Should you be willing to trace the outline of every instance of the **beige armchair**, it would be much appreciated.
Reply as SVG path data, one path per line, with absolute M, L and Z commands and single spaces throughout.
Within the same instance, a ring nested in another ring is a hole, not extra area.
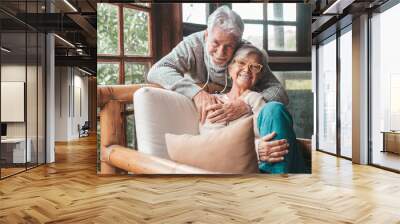
M 132 85 L 121 85 L 99 86 L 97 91 L 98 101 L 98 105 L 101 109 L 100 112 L 101 146 L 100 153 L 101 157 L 100 174 L 105 175 L 129 172 L 139 174 L 208 174 L 215 173 L 209 171 L 186 165 L 152 155 L 145 154 L 133 149 L 124 147 L 126 143 L 125 128 L 123 110 L 125 104 L 131 104 L 133 101 L 133 94 L 140 88 L 148 86 L 161 88 L 160 86 L 152 84 L 134 84 Z M 310 140 L 306 139 L 299 139 L 300 145 L 303 150 L 306 160 L 310 160 Z M 212 84 L 207 86 L 206 90 L 209 92 L 214 92 L 223 88 L 221 86 Z

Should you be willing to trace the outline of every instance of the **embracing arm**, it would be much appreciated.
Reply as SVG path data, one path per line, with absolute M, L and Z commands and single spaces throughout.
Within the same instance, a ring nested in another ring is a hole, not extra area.
M 184 77 L 184 73 L 188 72 L 195 67 L 195 50 L 191 43 L 184 40 L 179 43 L 172 51 L 161 59 L 155 64 L 152 67 L 149 71 L 147 78 L 149 82 L 158 84 L 162 86 L 163 88 L 171 90 L 186 96 L 191 99 L 202 89 L 195 84 L 194 80 L 188 77 Z
M 273 101 L 277 101 L 282 103 L 286 105 L 288 105 L 289 101 L 288 96 L 285 89 L 284 89 L 282 85 L 272 72 L 268 66 L 262 76 L 262 77 L 258 82 L 255 88 L 256 91 L 261 93 L 263 95 L 264 99 L 266 102 Z

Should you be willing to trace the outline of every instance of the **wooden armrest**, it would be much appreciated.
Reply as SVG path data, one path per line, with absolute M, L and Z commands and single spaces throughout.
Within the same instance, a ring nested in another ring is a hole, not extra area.
M 297 138 L 297 142 L 300 150 L 303 156 L 306 168 L 305 174 L 306 173 L 311 173 L 311 166 L 312 162 L 311 151 L 311 139 Z
M 110 101 L 113 100 L 118 101 L 123 104 L 129 104 L 133 102 L 133 94 L 139 89 L 143 87 L 153 87 L 162 88 L 162 87 L 156 84 L 133 84 L 129 85 L 116 85 L 98 86 L 97 89 L 97 105 L 101 107 L 102 107 Z
M 182 164 L 169 160 L 150 155 L 145 154 L 137 151 L 117 145 L 113 145 L 106 148 L 106 154 L 102 157 L 103 161 L 111 165 L 127 171 L 132 172 L 138 174 L 215 174 L 215 172 L 208 171 L 198 168 Z
M 304 153 L 311 154 L 311 139 L 299 138 L 297 138 L 297 142 L 299 143 L 301 149 Z
M 97 106 L 103 107 L 107 103 L 112 100 L 116 100 L 123 104 L 129 104 L 133 102 L 133 94 L 139 89 L 143 87 L 152 87 L 163 88 L 157 84 L 131 84 L 129 85 L 115 85 L 97 86 Z M 215 93 L 216 91 L 220 91 L 224 88 L 220 85 L 212 83 L 208 83 L 205 90 L 211 93 Z M 199 83 L 198 86 L 202 87 L 204 83 Z

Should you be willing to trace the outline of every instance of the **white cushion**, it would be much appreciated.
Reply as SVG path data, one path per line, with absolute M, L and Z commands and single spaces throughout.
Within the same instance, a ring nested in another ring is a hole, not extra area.
M 165 139 L 165 133 L 178 134 L 190 134 L 194 135 L 199 134 L 199 116 L 193 102 L 187 97 L 169 90 L 149 87 L 144 87 L 135 92 L 134 97 L 134 102 L 135 120 L 137 141 L 138 151 L 163 158 L 170 159 L 168 155 Z

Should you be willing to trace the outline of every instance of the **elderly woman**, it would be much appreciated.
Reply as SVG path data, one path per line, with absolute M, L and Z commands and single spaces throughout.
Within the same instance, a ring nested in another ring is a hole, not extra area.
M 279 140 L 286 141 L 289 147 L 288 154 L 285 155 L 283 161 L 275 163 L 262 162 L 266 160 L 261 158 L 267 155 L 264 147 L 258 147 L 260 160 L 259 170 L 264 173 L 305 173 L 305 169 L 304 160 L 300 152 L 296 143 L 296 136 L 294 131 L 292 118 L 285 105 L 279 102 L 273 101 L 265 103 L 263 96 L 259 93 L 252 90 L 258 81 L 262 78 L 263 70 L 267 69 L 266 55 L 264 51 L 257 48 L 252 45 L 244 45 L 237 50 L 233 58 L 228 66 L 228 73 L 232 80 L 232 88 L 227 94 L 217 94 L 220 103 L 209 106 L 207 109 L 214 112 L 208 114 L 205 124 L 200 126 L 200 134 L 221 128 L 253 114 L 255 121 L 255 136 L 265 136 L 272 132 L 276 133 L 274 140 Z M 234 101 L 238 99 L 244 101 L 251 110 L 237 119 L 229 122 L 223 119 L 223 113 L 230 101 Z

